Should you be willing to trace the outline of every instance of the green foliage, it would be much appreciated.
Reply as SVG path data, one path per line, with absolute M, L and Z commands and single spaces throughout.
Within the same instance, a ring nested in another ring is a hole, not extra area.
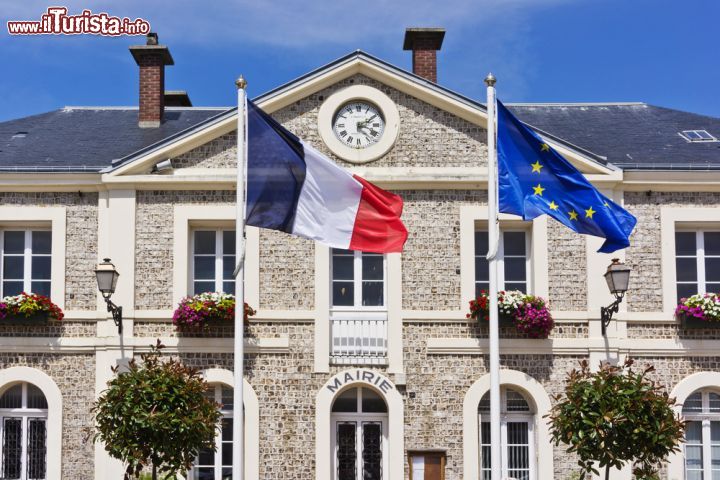
M 581 361 L 581 369 L 572 371 L 568 376 L 564 394 L 555 397 L 556 403 L 548 416 L 555 445 L 562 443 L 569 445 L 568 452 L 575 452 L 580 458 L 578 464 L 583 470 L 582 480 L 589 473 L 599 474 L 594 464 L 606 469 L 606 479 L 611 468 L 620 468 L 628 462 L 634 465 L 633 477 L 639 480 L 658 480 L 658 466 L 670 453 L 679 451 L 679 444 L 684 435 L 685 424 L 676 415 L 673 410 L 674 401 L 663 388 L 647 378 L 647 374 L 655 370 L 651 365 L 640 372 L 632 369 L 633 360 L 628 360 L 621 366 L 602 364 L 598 372 L 590 372 L 586 361 Z
M 161 472 L 164 478 L 170 478 L 189 469 L 201 448 L 215 448 L 215 435 L 220 417 L 218 405 L 206 397 L 207 384 L 195 369 L 191 369 L 175 359 L 160 360 L 162 345 L 159 340 L 150 352 L 141 356 L 142 362 L 130 361 L 128 371 L 119 374 L 108 383 L 108 389 L 104 391 L 96 402 L 93 409 L 96 421 L 95 439 L 102 441 L 110 455 L 127 463 L 125 479 L 140 475 L 145 466 Z

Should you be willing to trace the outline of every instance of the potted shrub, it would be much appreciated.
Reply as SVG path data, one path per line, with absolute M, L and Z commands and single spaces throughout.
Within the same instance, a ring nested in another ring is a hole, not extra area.
M 687 298 L 682 298 L 676 308 L 675 313 L 676 317 L 680 322 L 682 328 L 717 328 L 720 324 L 720 299 L 716 293 L 707 293 L 705 294 L 697 294 Z
M 211 326 L 233 325 L 235 314 L 235 296 L 230 294 L 213 292 L 207 292 L 183 298 L 174 312 L 173 317 L 173 324 L 179 329 L 206 329 Z M 244 307 L 244 321 L 247 322 L 249 316 L 254 316 L 256 312 L 245 302 Z
M 31 293 L 22 292 L 20 295 L 4 297 L 0 303 L 0 320 L 8 323 L 24 325 L 34 325 L 46 323 L 48 320 L 61 321 L 64 316 L 62 310 L 47 297 L 42 295 Z
M 538 296 L 527 294 L 517 290 L 498 292 L 499 321 L 501 326 L 513 326 L 520 332 L 526 334 L 532 338 L 547 338 L 554 327 L 554 322 L 545 300 Z M 479 321 L 489 321 L 489 300 L 488 293 L 482 289 L 479 297 L 469 302 L 470 311 L 467 315 L 468 318 L 473 318 Z

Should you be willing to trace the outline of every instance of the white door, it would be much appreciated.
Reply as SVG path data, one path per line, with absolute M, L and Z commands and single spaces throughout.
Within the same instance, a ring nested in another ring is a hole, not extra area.
M 387 416 L 374 416 L 359 414 L 361 415 L 333 415 L 332 424 L 332 434 L 333 456 L 332 468 L 334 480 L 387 480 L 386 472 L 388 467 L 387 450 Z

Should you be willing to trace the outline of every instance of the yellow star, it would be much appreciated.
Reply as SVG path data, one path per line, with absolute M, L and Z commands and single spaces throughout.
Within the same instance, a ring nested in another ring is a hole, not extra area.
M 538 186 L 533 187 L 534 193 L 536 195 L 542 196 L 542 192 L 546 189 L 542 187 L 541 184 L 536 185 Z
M 592 219 L 594 213 L 596 213 L 597 212 L 592 209 L 592 206 L 590 206 L 589 209 L 585 210 L 585 214 L 586 218 L 588 218 Z
M 573 210 L 567 213 L 569 214 L 570 220 L 577 220 L 578 217 L 578 213 Z
M 559 208 L 557 204 L 553 201 L 551 201 L 549 205 L 549 208 L 552 210 L 557 210 Z
M 607 201 L 604 201 L 604 206 L 608 208 L 609 208 L 609 205 Z
M 549 151 L 550 149 L 549 145 L 545 143 L 542 143 L 541 146 L 541 151 Z
M 541 169 L 543 168 L 543 165 L 540 164 L 539 161 L 536 160 L 536 162 L 532 164 L 531 163 L 532 169 L 532 173 L 538 172 L 536 173 L 541 173 Z

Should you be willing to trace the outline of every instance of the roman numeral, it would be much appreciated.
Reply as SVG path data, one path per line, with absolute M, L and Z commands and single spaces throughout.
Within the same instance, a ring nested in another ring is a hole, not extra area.
M 358 146 L 361 145 L 361 140 L 362 139 L 358 138 L 356 139 L 356 143 Z
M 371 135 L 374 137 L 378 135 L 378 132 L 374 130 L 370 130 Z
M 346 118 L 345 115 L 339 115 L 339 118 L 345 119 Z
M 348 144 L 349 143 L 352 143 L 353 137 L 351 136 L 350 135 L 347 139 Z
M 344 138 L 347 134 L 348 133 L 344 130 L 340 132 L 339 135 Z
M 361 112 L 361 107 L 360 105 L 356 105 L 356 110 L 357 112 Z
M 373 127 L 379 128 L 380 126 L 380 124 L 378 123 L 373 123 Z
M 376 114 L 372 115 L 369 119 L 368 117 L 367 122 L 369 122 L 373 120 L 377 115 L 378 114 Z
M 348 107 L 347 106 L 346 111 L 350 114 L 354 113 L 353 112 L 352 108 Z
M 337 124 L 337 127 L 340 128 L 344 128 L 345 126 L 344 122 L 343 124 Z

